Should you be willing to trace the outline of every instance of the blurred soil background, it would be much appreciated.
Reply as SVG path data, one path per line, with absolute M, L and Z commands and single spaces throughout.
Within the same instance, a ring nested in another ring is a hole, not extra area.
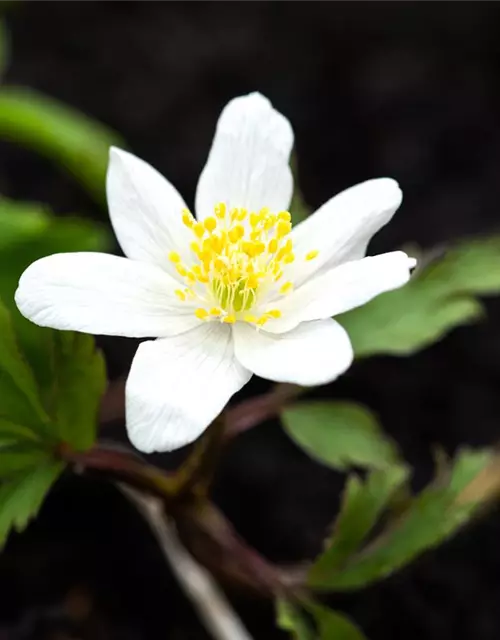
M 13 50 L 6 82 L 38 89 L 104 122 L 122 134 L 132 150 L 162 171 L 192 203 L 197 177 L 204 163 L 220 109 L 229 98 L 254 90 L 264 92 L 290 119 L 295 129 L 300 182 L 306 201 L 314 208 L 341 189 L 368 178 L 388 175 L 400 180 L 405 197 L 402 209 L 371 245 L 372 252 L 387 251 L 411 242 L 428 249 L 467 235 L 497 231 L 500 227 L 500 5 L 496 3 L 330 2 L 31 2 L 10 3 L 6 16 Z M 207 637 L 167 568 L 145 525 L 116 492 L 96 481 L 69 477 L 57 485 L 38 520 L 22 535 L 13 537 L 0 559 L 0 639 L 201 640 Z M 341 381 L 321 391 L 324 396 L 358 399 L 373 408 L 414 467 L 417 487 L 430 478 L 433 446 L 438 443 L 451 453 L 461 444 L 486 445 L 500 440 L 500 299 L 491 299 L 484 323 L 454 331 L 441 343 L 409 359 L 377 358 L 357 363 Z M 498 640 L 500 633 L 500 512 L 496 512 L 381 585 L 330 601 L 352 615 L 371 640 Z M 303 560 L 319 550 L 324 530 L 337 508 L 342 477 L 312 462 L 288 440 L 277 423 L 270 422 L 235 440 L 226 452 L 215 490 L 216 500 L 246 539 L 274 561 Z M 10 197 L 47 203 L 59 214 L 75 213 L 106 219 L 79 186 L 50 163 L 12 144 L 0 144 L 0 192 Z M 273 628 L 271 606 L 242 594 L 233 594 L 234 602 L 256 640 L 285 637 Z M 136 346 L 133 340 L 101 339 L 112 377 L 126 373 Z M 245 396 L 268 388 L 264 381 L 253 381 L 244 391 Z M 171 464 L 169 455 L 156 460 Z

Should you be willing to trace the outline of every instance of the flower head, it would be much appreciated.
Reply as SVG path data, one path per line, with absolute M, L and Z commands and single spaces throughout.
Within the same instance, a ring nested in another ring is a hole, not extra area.
M 198 182 L 194 217 L 175 188 L 147 163 L 124 151 L 112 148 L 106 184 L 111 221 L 126 258 L 96 253 L 56 254 L 34 262 L 21 277 L 15 300 L 24 315 L 39 325 L 99 334 L 154 338 L 141 344 L 133 361 L 126 389 L 127 427 L 131 441 L 144 452 L 171 450 L 195 440 L 253 374 L 277 381 L 316 386 L 334 380 L 350 366 L 354 354 L 346 331 L 332 318 L 408 281 L 414 261 L 401 251 L 364 258 L 370 237 L 390 219 L 402 200 L 397 182 L 386 178 L 364 182 L 332 198 L 304 222 L 292 229 L 288 208 L 294 186 L 288 160 L 294 139 L 290 124 L 260 93 L 232 99 L 222 112 L 207 162 Z

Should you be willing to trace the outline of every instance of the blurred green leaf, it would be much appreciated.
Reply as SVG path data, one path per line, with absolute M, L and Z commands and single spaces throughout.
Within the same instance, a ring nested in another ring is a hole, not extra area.
M 348 590 L 360 588 L 373 582 L 384 578 L 410 562 L 419 554 L 441 543 L 466 523 L 491 495 L 486 492 L 470 492 L 470 488 L 491 464 L 494 455 L 488 451 L 476 451 L 464 450 L 457 457 L 453 465 L 445 477 L 438 477 L 435 482 L 412 500 L 405 512 L 393 522 L 372 542 L 364 549 L 350 558 L 339 571 L 333 571 L 328 575 L 322 572 L 320 581 L 313 570 L 311 574 L 311 585 L 321 589 L 332 590 Z
M 311 624 L 307 619 L 303 612 L 294 604 L 284 599 L 278 599 L 276 603 L 277 623 L 278 627 L 286 631 L 290 632 L 291 637 L 295 640 L 316 640 L 316 635 L 312 628 Z
M 107 127 L 62 103 L 29 89 L 13 87 L 3 87 L 0 92 L 0 137 L 17 143 L 56 162 L 75 177 L 97 202 L 105 204 L 105 178 L 108 161 L 109 147 L 113 145 L 124 146 L 121 138 Z
M 350 476 L 347 480 L 340 513 L 335 523 L 333 534 L 327 542 L 327 548 L 310 570 L 309 579 L 311 584 L 322 584 L 329 579 L 332 573 L 341 570 L 342 566 L 352 555 L 366 539 L 397 492 L 401 488 L 408 476 L 408 469 L 395 466 L 385 470 L 371 472 L 365 482 L 355 475 Z
M 44 464 L 39 465 L 17 477 L 0 485 L 0 545 L 4 544 L 11 529 L 22 531 L 27 525 L 30 519 L 36 515 L 45 497 L 52 486 L 64 469 L 64 463 L 56 461 L 49 461 Z
M 366 640 L 366 638 L 359 628 L 344 614 L 319 604 L 315 603 L 309 602 L 306 607 L 314 617 L 316 622 L 319 634 L 319 640 Z
M 333 402 L 313 401 L 296 404 L 284 410 L 281 417 L 286 430 L 293 440 L 315 459 L 325 464 L 341 470 L 353 465 L 362 467 L 383 468 L 397 462 L 399 457 L 395 446 L 381 430 L 374 416 L 365 408 L 357 404 L 348 402 Z
M 436 341 L 455 326 L 475 321 L 483 315 L 483 307 L 475 296 L 496 294 L 500 292 L 500 235 L 488 238 L 465 241 L 449 250 L 441 259 L 435 260 L 414 275 L 410 283 L 398 290 L 382 294 L 367 304 L 342 315 L 337 318 L 349 333 L 356 355 L 362 357 L 382 353 L 402 355 L 410 354 Z
M 0 479 L 9 478 L 22 472 L 26 472 L 31 470 L 39 465 L 49 463 L 53 458 L 49 452 L 33 443 L 30 447 L 20 446 L 16 443 L 12 443 L 7 446 L 0 447 Z
M 102 353 L 96 350 L 93 337 L 81 333 L 61 331 L 53 333 L 53 348 L 51 384 L 43 391 L 44 399 L 47 410 L 58 430 L 59 439 L 70 444 L 75 450 L 83 450 L 92 447 L 96 434 L 97 416 L 101 397 L 106 387 L 106 369 Z

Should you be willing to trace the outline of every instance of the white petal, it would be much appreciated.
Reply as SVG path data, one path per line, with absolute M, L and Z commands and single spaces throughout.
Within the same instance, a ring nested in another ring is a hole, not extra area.
M 192 234 L 182 222 L 182 209 L 186 207 L 183 199 L 177 191 L 158 171 L 142 160 L 127 152 L 111 147 L 107 179 L 107 197 L 111 221 L 118 240 L 125 254 L 130 258 L 162 266 L 177 279 L 177 272 L 168 259 L 169 251 L 175 251 L 185 256 L 189 250 L 189 242 L 193 240 Z
M 258 331 L 246 323 L 237 323 L 234 330 L 235 340 L 235 355 L 242 365 L 261 377 L 275 381 L 293 383 L 305 386 L 321 385 L 330 382 L 346 371 L 353 359 L 353 352 L 349 338 L 345 330 L 335 320 L 327 319 L 319 321 L 303 323 L 290 332 L 279 334 L 272 334 L 265 331 Z
M 155 451 L 169 451 L 183 446 L 197 439 L 222 410 L 231 396 L 250 380 L 251 374 L 235 360 L 231 329 L 226 325 L 210 321 L 189 332 L 175 337 L 141 343 L 133 361 L 126 387 L 126 409 L 128 434 L 135 447 L 147 453 Z
M 176 283 L 167 273 L 154 266 L 111 255 L 90 252 L 81 253 L 57 254 L 40 259 L 28 267 L 21 277 L 15 296 L 16 303 L 23 315 L 38 325 L 64 330 L 73 330 L 96 334 L 136 337 L 155 337 L 172 335 L 188 330 L 200 322 L 194 315 L 193 308 L 177 299 L 173 293 Z
M 271 102 L 257 92 L 231 100 L 224 108 L 218 122 L 215 135 L 208 159 L 199 179 L 196 195 L 196 213 L 200 219 L 212 214 L 214 205 L 224 201 L 228 207 L 243 207 L 253 211 L 267 207 L 276 212 L 288 207 L 292 196 L 293 180 L 289 164 L 289 158 L 293 142 L 293 132 L 289 121 L 271 106 Z
M 328 201 L 312 215 L 292 230 L 291 236 L 293 240 L 296 259 L 287 275 L 299 285 L 311 276 L 314 272 L 364 257 L 369 241 L 376 232 L 390 220 L 402 201 L 402 193 L 396 181 L 388 178 L 381 178 L 367 181 L 344 191 Z M 313 250 L 319 250 L 319 255 L 311 261 L 304 261 L 305 254 Z
M 266 331 L 280 333 L 291 330 L 301 322 L 322 319 L 337 315 L 364 304 L 380 294 L 400 287 L 407 283 L 410 277 L 410 270 L 417 262 L 403 252 L 397 251 L 346 263 L 313 277 L 298 289 L 269 307 L 280 309 L 282 316 L 278 319 L 270 320 L 265 324 Z

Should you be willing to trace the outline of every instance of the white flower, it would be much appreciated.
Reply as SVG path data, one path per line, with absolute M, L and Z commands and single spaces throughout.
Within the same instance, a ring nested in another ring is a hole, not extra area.
M 126 152 L 112 148 L 107 180 L 107 192 L 111 221 L 126 258 L 96 253 L 55 254 L 33 263 L 22 275 L 15 299 L 21 312 L 34 323 L 59 329 L 120 336 L 158 338 L 141 343 L 133 361 L 126 389 L 127 428 L 132 443 L 143 452 L 172 450 L 195 440 L 220 412 L 228 400 L 255 374 L 267 379 L 315 386 L 334 380 L 349 367 L 354 357 L 347 333 L 332 317 L 365 303 L 378 294 L 405 285 L 415 261 L 401 251 L 365 258 L 366 247 L 373 234 L 388 222 L 402 201 L 401 191 L 394 180 L 385 178 L 364 182 L 332 198 L 312 216 L 292 230 L 288 208 L 294 186 L 288 160 L 294 139 L 290 124 L 264 97 L 256 93 L 230 101 L 221 114 L 208 160 L 200 177 L 196 194 L 196 221 L 175 188 L 148 164 Z

